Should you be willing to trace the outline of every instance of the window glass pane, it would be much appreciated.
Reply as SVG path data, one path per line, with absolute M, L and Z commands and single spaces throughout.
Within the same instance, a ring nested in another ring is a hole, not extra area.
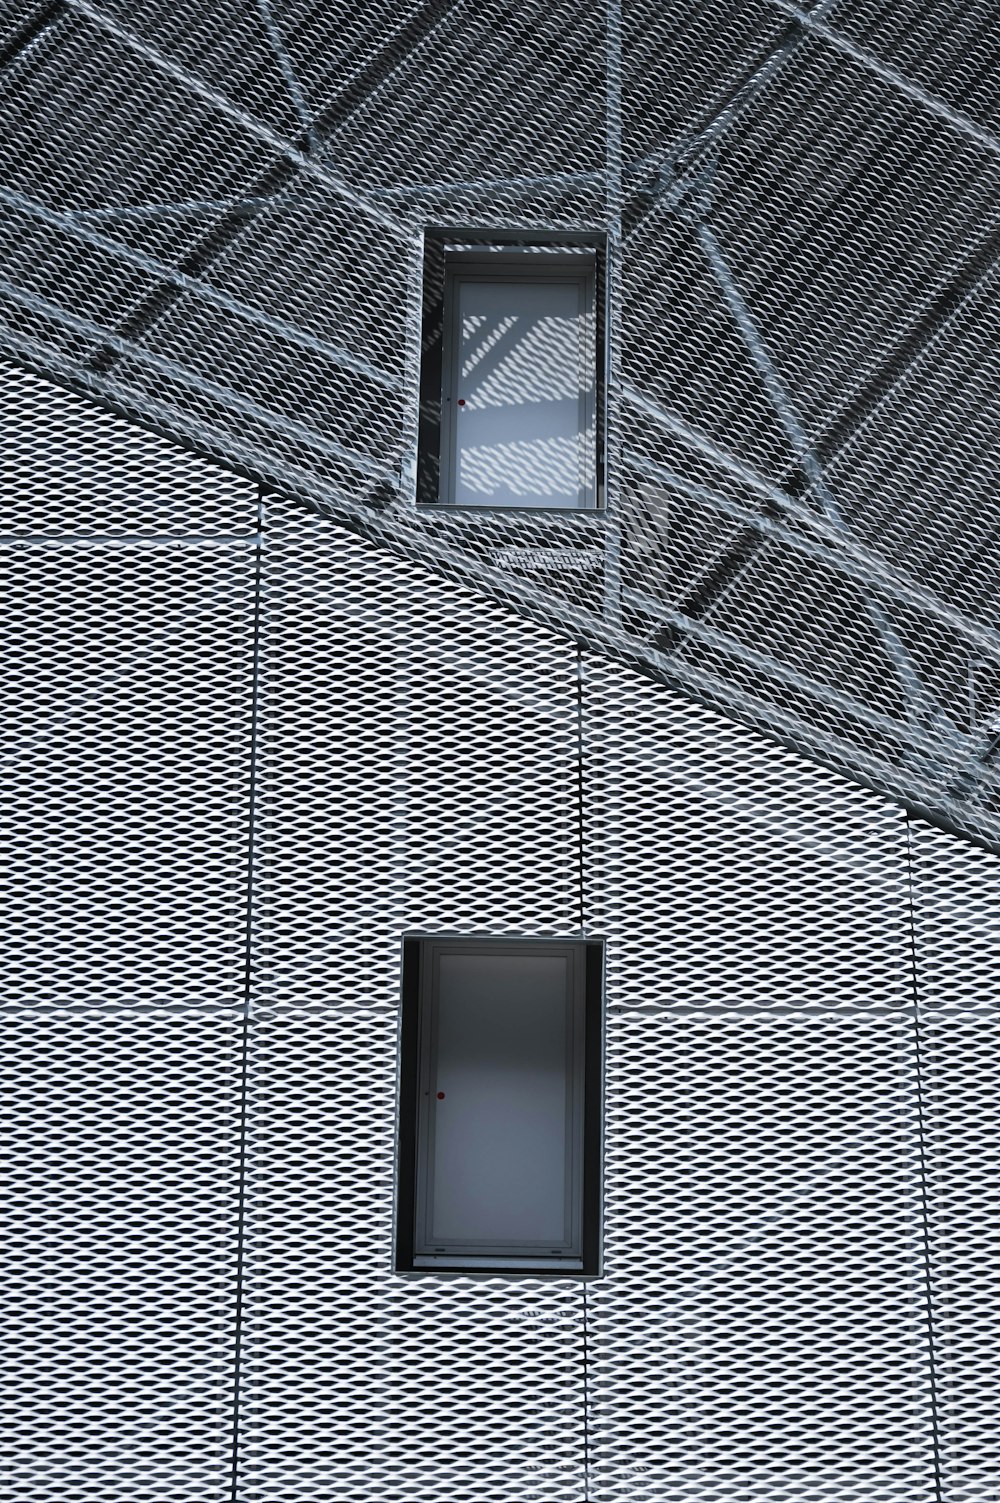
M 455 503 L 501 506 L 574 506 L 587 504 L 593 487 L 593 393 L 595 376 L 586 279 L 532 281 L 521 277 L 498 280 L 456 275 L 452 307 L 455 322 L 452 379 L 452 499 Z
M 576 1240 L 579 1112 L 574 1062 L 574 1007 L 564 955 L 440 954 L 436 997 L 430 1020 L 428 1075 L 425 1082 L 429 1112 L 425 1196 L 425 1250 L 535 1248 L 541 1253 L 570 1248 Z

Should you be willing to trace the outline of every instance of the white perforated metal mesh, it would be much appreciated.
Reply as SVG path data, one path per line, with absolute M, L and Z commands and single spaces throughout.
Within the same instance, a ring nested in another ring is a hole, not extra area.
M 594 1498 L 796 1499 L 933 1497 L 935 1431 L 926 1334 L 916 1060 L 908 934 L 904 817 L 892 807 L 706 713 L 684 706 L 627 672 L 596 659 L 589 661 L 585 705 L 589 912 L 609 943 L 606 1274 L 589 1295 Z
M 3 370 L 4 460 L 0 492 L 0 694 L 4 708 L 0 799 L 0 1043 L 4 1106 L 2 1283 L 5 1415 L 0 1494 L 11 1499 L 225 1499 L 230 1488 L 238 1247 L 242 1032 L 245 983 L 256 510 L 255 488 L 48 385 L 8 369 Z
M 993 92 L 1000 32 L 996 7 L 781 0 L 609 0 L 592 6 L 540 0 L 410 0 L 381 13 L 352 3 L 18 0 L 0 18 L 0 203 L 0 345 L 23 362 L 289 493 L 398 554 L 431 564 L 541 623 L 629 663 L 996 850 L 1000 844 L 997 772 L 1000 639 L 995 628 L 996 308 L 1000 151 Z M 609 486 L 601 515 L 448 513 L 415 503 L 422 241 L 427 227 L 485 234 L 594 236 L 607 245 Z
M 20 433 L 3 547 L 14 582 L 3 597 L 21 667 L 5 682 L 7 719 L 28 729 L 9 741 L 1 1026 L 10 1105 L 3 1316 L 12 1438 L 3 1460 L 4 1497 L 288 1503 L 531 1499 L 987 1503 L 997 1486 L 996 1135 L 996 857 L 519 616 L 46 386 L 10 373 L 10 431 Z M 603 937 L 607 947 L 603 1267 L 596 1281 L 392 1273 L 401 935 L 418 931 Z M 49 534 L 34 533 L 46 494 L 54 503 Z
M 391 1275 L 398 1014 L 402 933 L 418 931 L 566 934 L 580 923 L 576 651 L 544 631 L 317 521 L 284 502 L 266 505 L 254 880 L 255 1003 L 249 1041 L 248 1147 L 240 1498 L 440 1499 L 472 1496 L 484 1478 L 497 1497 L 579 1498 L 582 1485 L 583 1372 L 579 1286 L 530 1281 Z
M 0 1023 L 4 1108 L 3 1265 L 2 1269 L 4 1437 L 0 1474 L 4 1498 L 77 1500 L 224 1499 L 230 1496 L 240 1141 L 240 1019 L 227 1007 L 153 1010 L 130 1006 L 127 978 L 110 967 L 102 980 L 103 1006 L 95 1007 L 85 989 L 58 1008 L 16 1006 L 5 978 Z M 131 886 L 121 927 L 144 928 L 143 893 Z M 74 915 L 55 911 L 48 924 L 75 928 Z

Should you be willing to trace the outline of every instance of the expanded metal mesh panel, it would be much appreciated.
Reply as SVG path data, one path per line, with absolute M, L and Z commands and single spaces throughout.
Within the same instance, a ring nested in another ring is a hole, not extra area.
M 879 1010 L 905 1007 L 911 999 L 905 875 L 905 816 L 891 805 L 790 754 L 778 752 L 716 714 L 686 705 L 627 671 L 591 656 L 585 674 L 586 749 L 584 819 L 592 847 L 586 875 L 589 920 L 609 936 L 608 975 L 620 992 L 615 1005 L 651 1014 L 665 1010 Z
M 385 11 L 283 0 L 221 5 L 23 0 L 0 21 L 4 231 L 0 235 L 0 342 L 20 360 L 287 491 L 405 557 L 426 561 L 569 637 L 628 662 L 947 825 L 1000 848 L 995 532 L 989 496 L 996 464 L 994 287 L 1000 172 L 993 80 L 1000 57 L 1000 13 L 993 4 L 927 6 L 854 0 L 599 4 L 426 0 Z M 427 228 L 477 235 L 591 236 L 607 247 L 608 502 L 599 514 L 449 515 L 416 501 L 422 239 Z
M 4 706 L 0 846 L 11 875 L 0 896 L 0 999 L 29 1005 L 105 1005 L 152 1006 L 235 1003 L 243 998 L 253 622 L 254 489 L 40 382 L 13 380 L 5 410 L 8 466 L 3 492 L 0 688 Z
M 242 1033 L 246 936 L 255 489 L 45 383 L 4 372 L 5 465 L 0 530 L 0 686 L 4 730 L 0 808 L 0 1053 L 4 1078 L 2 1315 L 5 1416 L 0 1492 L 14 1501 L 230 1498 L 236 1328 Z
M 912 869 L 912 890 L 915 958 L 921 1004 L 931 1013 L 944 1009 L 994 1011 L 1000 1003 L 1000 869 L 988 854 L 966 850 L 936 831 L 913 821 L 909 829 Z
M 995 861 L 983 853 L 965 850 L 915 821 L 911 827 L 916 979 L 922 1008 L 921 1049 L 926 1166 L 931 1190 L 928 1227 L 931 1287 L 935 1308 L 935 1360 L 945 1498 L 986 1499 L 1000 1487 L 1000 1440 L 996 1418 L 1000 1410 L 997 1376 L 1000 1371 L 998 1232 L 1000 1189 L 998 982 L 998 871 Z
M 584 1382 L 579 1285 L 391 1274 L 401 934 L 418 931 L 566 934 L 579 922 L 577 656 L 565 643 L 455 588 L 270 500 L 265 509 L 255 858 L 255 1007 L 250 1031 L 240 1499 L 437 1499 L 470 1497 L 578 1499 L 584 1465 Z
M 4 363 L 0 368 L 0 409 L 3 413 L 4 443 L 0 464 L 0 536 L 34 537 L 149 536 L 187 535 L 196 537 L 252 535 L 256 527 L 257 489 L 248 482 L 96 408 L 91 400 L 78 397 Z
M 122 548 L 79 545 L 10 548 L 2 609 L 6 746 L 0 820 L 2 848 L 16 875 L 0 898 L 0 980 L 5 1000 L 36 1004 L 105 1002 L 108 985 L 122 1002 L 153 1005 L 233 1002 L 241 997 L 245 940 L 249 643 L 248 552 Z
M 472 591 L 108 417 L 33 382 L 14 389 L 39 405 L 35 429 L 21 418 L 10 513 L 6 717 L 12 733 L 2 1017 L 12 1110 L 6 1349 L 14 1366 L 14 1440 L 0 1474 L 10 1499 L 347 1500 L 648 1500 L 987 1503 L 998 1480 L 995 1206 L 997 856 L 907 817 L 891 803 Z M 597 936 L 607 941 L 603 1273 L 595 1280 L 392 1273 L 401 935 L 419 933 Z M 50 535 L 34 533 L 50 478 L 55 505 Z M 73 490 L 86 497 L 94 520 L 70 527 Z
M 0 1011 L 4 1107 L 2 1308 L 5 1433 L 0 1471 L 3 1497 L 22 1503 L 50 1503 L 55 1498 L 113 1503 L 157 1497 L 179 1503 L 222 1503 L 231 1496 L 239 1142 L 240 1020 L 230 1012 L 144 1015 L 129 1010 L 123 990 L 108 983 L 108 1010 Z M 130 892 L 130 920 L 141 917 L 141 893 Z
M 261 590 L 262 650 L 255 876 L 260 930 L 260 1001 L 268 1005 L 370 1005 L 373 986 L 394 1007 L 399 983 L 399 935 L 428 926 L 452 931 L 562 933 L 579 923 L 580 889 L 577 686 L 575 650 L 552 635 L 400 561 L 394 565 L 375 549 L 270 499 L 265 506 L 266 561 Z
M 642 991 L 634 982 L 609 990 L 605 1277 L 588 1296 L 588 1357 L 593 1499 L 688 1497 L 707 1500 L 933 1499 L 935 1494 L 933 1417 L 927 1389 L 926 1306 L 918 1257 L 920 1184 L 916 1156 L 911 1020 L 635 1014 L 617 1001 Z
M 903 71 L 910 80 L 935 94 L 980 125 L 995 129 L 998 123 L 996 90 L 993 86 L 997 57 L 996 15 L 991 5 L 978 1 L 930 16 L 918 0 L 907 0 L 890 8 L 860 0 L 847 0 L 836 8 L 837 24 L 855 45 L 871 48 L 888 63 Z
M 940 1425 L 943 1496 L 963 1500 L 988 1499 L 1000 1486 L 1000 1440 L 996 1416 L 1000 1410 L 1000 1346 L 997 1298 L 1000 1263 L 997 1252 L 1000 1225 L 998 1179 L 1000 1172 L 1000 1093 L 996 1076 L 1000 1036 L 995 1009 L 991 1016 L 929 1017 L 923 1026 L 921 1044 L 926 1087 L 925 1122 L 927 1176 L 932 1189 L 929 1205 L 928 1232 L 932 1291 L 935 1312 L 934 1359 Z
M 579 1286 L 532 1281 L 390 1274 L 397 1022 L 394 994 L 380 996 L 373 985 L 371 1007 L 337 1005 L 260 1017 L 251 1031 L 247 1195 L 247 1244 L 240 1394 L 241 1439 L 238 1498 L 246 1500 L 412 1499 L 468 1498 L 577 1500 L 581 1494 L 585 1422 Z
M 594 658 L 588 662 L 585 696 L 589 914 L 608 939 L 608 1065 L 605 1278 L 588 1295 L 593 1498 L 931 1499 L 934 1495 L 933 1424 L 927 1385 L 926 1304 L 918 1255 L 921 1197 L 903 816 L 891 806 L 705 712 L 693 710 L 624 671 Z

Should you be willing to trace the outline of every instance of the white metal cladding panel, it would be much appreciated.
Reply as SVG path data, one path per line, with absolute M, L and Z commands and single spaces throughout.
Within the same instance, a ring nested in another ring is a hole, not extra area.
M 605 1277 L 587 1294 L 591 1498 L 817 1499 L 929 1499 L 934 1496 L 932 1400 L 928 1380 L 914 1024 L 908 964 L 905 825 L 894 808 L 611 665 L 587 659 L 584 699 L 588 914 L 608 939 Z
M 934 1359 L 944 1497 L 951 1503 L 989 1503 L 1000 1492 L 1000 1192 L 1000 1022 L 994 1009 L 992 1016 L 928 1017 L 922 1026 L 921 1047 L 925 1079 L 925 1134 L 929 1200 L 928 1236 L 934 1315 Z
M 0 895 L 0 999 L 5 1003 L 183 1004 L 232 1002 L 242 995 L 245 937 L 252 620 L 253 550 L 250 544 L 179 542 L 108 546 L 98 541 L 0 543 L 5 581 L 0 606 L 0 694 L 4 707 L 3 783 L 0 789 L 0 847 L 14 874 Z
M 1000 1493 L 1000 1125 L 1000 1014 L 997 977 L 1000 966 L 1000 862 L 916 823 L 911 826 L 916 974 L 922 1011 L 921 1045 L 924 1085 L 925 1149 L 930 1190 L 928 1231 L 934 1315 L 934 1363 L 946 1498 L 981 1503 Z
M 539 1498 L 574 1503 L 581 1497 L 585 1423 L 581 1290 L 575 1283 L 392 1274 L 391 1265 L 397 1018 L 395 1008 L 330 1008 L 258 1016 L 251 1028 L 246 1243 L 239 1401 L 241 1428 L 238 1497 L 252 1503 L 345 1499 L 345 1503 L 487 1499 L 507 1503 Z
M 573 648 L 460 590 L 269 499 L 266 507 L 256 794 L 254 1006 L 250 1033 L 239 1494 L 245 1500 L 414 1499 L 576 1500 L 581 1495 L 585 1420 L 581 1289 L 575 1283 L 394 1275 L 391 1270 L 400 936 L 418 929 L 564 934 L 576 925 L 579 901 L 576 654 Z
M 571 644 L 542 629 L 520 623 L 512 613 L 499 606 L 483 607 L 469 591 L 446 587 L 432 576 L 411 609 L 406 629 L 408 684 L 405 751 L 407 766 L 407 912 L 409 925 L 446 931 L 548 934 L 572 933 L 580 922 L 581 855 L 578 763 L 579 721 L 577 655 Z
M 13 1500 L 223 1500 L 230 1497 L 236 1322 L 242 1035 L 239 1007 L 244 994 L 252 668 L 253 543 L 255 489 L 50 387 L 15 377 L 4 413 L 11 484 L 0 529 L 0 692 L 4 728 L 0 806 L 0 1046 L 5 1082 L 3 1295 L 0 1304 L 10 1429 L 0 1468 L 0 1493 Z
M 3 414 L 4 440 L 0 455 L 0 534 L 90 536 L 95 534 L 222 535 L 251 534 L 256 528 L 257 486 L 97 407 L 92 400 L 69 392 L 4 362 L 0 364 L 0 410 Z
M 392 1007 L 398 998 L 399 934 L 404 926 L 398 866 L 404 807 L 401 725 L 403 665 L 397 616 L 406 591 L 404 567 L 397 599 L 391 599 L 391 572 L 374 552 L 268 498 L 264 509 L 266 542 L 262 572 L 254 869 L 254 992 L 255 1006 Z
M 609 991 L 605 1275 L 588 1294 L 589 1499 L 764 1499 L 792 1503 L 846 1498 L 910 1503 L 934 1498 L 932 1402 L 928 1387 L 912 1023 L 884 1017 L 641 1016 L 618 1010 L 614 987 Z
M 943 1503 L 988 1503 L 997 1481 L 996 1230 L 995 858 L 913 823 L 890 806 L 590 655 L 578 704 L 576 649 L 464 592 L 270 501 L 263 597 L 244 1239 L 238 1235 L 241 1034 L 235 1008 L 243 967 L 253 648 L 252 546 L 87 545 L 10 548 L 8 710 L 19 782 L 8 784 L 9 814 L 22 816 L 5 941 L 5 1054 L 12 1066 L 15 1249 L 4 1262 L 17 1439 L 2 1480 L 11 1499 L 227 1499 L 234 1402 L 241 1422 L 241 1503 L 329 1499 L 707 1499 L 713 1503 L 931 1499 L 938 1455 Z M 574 933 L 582 881 L 589 931 L 609 936 L 606 1277 L 593 1286 L 390 1274 L 399 934 L 413 928 Z M 142 516 L 139 434 L 115 479 L 94 479 L 94 500 Z M 240 1383 L 235 1387 L 236 1264 L 243 1257 Z M 154 518 L 173 471 L 148 473 Z M 214 489 L 205 514 L 230 515 Z M 91 442 L 82 417 L 68 445 Z M 584 850 L 578 825 L 581 744 Z M 24 469 L 42 486 L 45 458 Z
M 911 997 L 907 930 L 905 817 L 892 805 L 793 755 L 776 750 L 716 713 L 691 705 L 627 670 L 588 656 L 584 678 L 588 919 L 608 937 L 609 980 L 623 1008 L 880 1009 L 905 1006 Z
M 416 566 L 399 561 L 271 498 L 265 508 L 255 867 L 257 1000 L 264 1005 L 396 1005 L 399 981 L 400 935 L 415 930 L 565 934 L 579 923 L 578 704 L 574 647 Z
M 0 1269 L 5 1437 L 0 1469 L 0 1493 L 12 1503 L 141 1503 L 154 1498 L 180 1503 L 223 1503 L 231 1497 L 240 1095 L 240 1019 L 231 1012 L 138 1014 L 122 1009 L 0 1013 L 5 1126 L 2 1177 L 3 1254 Z
M 996 857 L 914 820 L 909 825 L 914 933 L 914 955 L 920 1004 L 929 1014 L 942 1009 L 981 1010 L 1000 1017 L 1000 862 Z

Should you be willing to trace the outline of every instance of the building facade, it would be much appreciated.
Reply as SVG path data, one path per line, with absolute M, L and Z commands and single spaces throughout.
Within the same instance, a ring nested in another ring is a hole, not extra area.
M 4 523 L 7 704 L 3 1021 L 14 1125 L 4 1315 L 13 1367 L 4 1495 L 12 1499 L 384 1500 L 989 1499 L 996 1487 L 997 857 L 606 659 L 55 388 L 11 369 L 5 406 L 17 452 Z M 393 1272 L 401 938 L 412 933 L 603 939 L 606 943 L 603 1235 L 599 1278 Z
M 12 1106 L 4 1323 L 11 1403 L 0 1490 L 13 1503 L 530 1503 L 828 1503 L 995 1503 L 1000 1495 L 997 1196 L 1000 705 L 997 546 L 1000 17 L 992 5 L 770 0 L 416 0 L 366 9 L 338 0 L 19 0 L 0 9 L 0 335 L 3 419 L 4 841 L 0 1010 Z M 400 1255 L 407 1153 L 404 943 L 417 938 L 601 947 L 598 1240 L 576 1270 L 442 1271 Z

